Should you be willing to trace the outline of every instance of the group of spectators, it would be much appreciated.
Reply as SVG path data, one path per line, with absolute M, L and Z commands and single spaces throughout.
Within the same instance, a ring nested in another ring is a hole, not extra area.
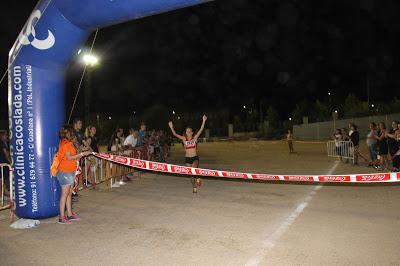
M 369 166 L 379 170 L 387 170 L 397 172 L 400 168 L 400 121 L 392 121 L 390 129 L 387 129 L 386 124 L 383 122 L 376 123 L 372 121 L 369 125 L 369 133 L 365 136 L 369 154 L 369 159 L 360 152 L 359 147 L 360 135 L 354 122 L 349 124 L 349 131 L 345 128 L 337 129 L 333 135 L 336 145 L 336 152 L 339 157 L 343 156 L 344 157 L 348 154 L 354 155 L 354 164 L 357 165 L 359 156 L 367 162 Z M 342 146 L 343 142 L 341 141 L 351 141 L 355 150 L 350 151 L 346 146 Z
M 369 126 L 370 131 L 367 136 L 367 143 L 370 156 L 370 165 L 378 169 L 383 170 L 399 171 L 400 165 L 400 125 L 399 121 L 392 121 L 390 130 L 387 128 L 384 122 L 378 123 L 378 126 L 375 122 L 371 122 Z
M 170 136 L 167 136 L 163 130 L 147 130 L 145 123 L 141 123 L 140 129 L 133 128 L 129 129 L 129 135 L 125 137 L 124 130 L 121 128 L 117 128 L 113 134 L 110 140 L 108 147 L 108 151 L 125 154 L 127 154 L 132 151 L 135 151 L 139 158 L 155 161 L 165 162 L 168 156 L 170 147 L 172 140 Z

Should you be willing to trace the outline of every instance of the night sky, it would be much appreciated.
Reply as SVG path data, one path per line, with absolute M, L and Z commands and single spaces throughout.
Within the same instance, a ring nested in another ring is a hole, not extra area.
M 135 111 L 139 112 L 153 105 L 161 105 L 184 112 L 215 110 L 227 107 L 232 113 L 239 112 L 243 105 L 258 107 L 260 102 L 277 108 L 282 118 L 288 116 L 298 102 L 305 98 L 325 100 L 329 91 L 338 99 L 342 99 L 352 92 L 365 101 L 367 97 L 367 83 L 369 83 L 371 100 L 385 101 L 399 95 L 400 79 L 399 53 L 400 13 L 400 1 L 396 0 L 246 0 L 219 0 L 206 4 L 100 29 L 94 51 L 101 59 L 101 63 L 91 72 L 90 85 L 92 89 L 91 111 L 118 115 Z M 24 0 L 16 2 L 6 1 L 1 4 L 2 12 L 0 29 L 1 75 L 6 69 L 8 52 L 37 1 Z M 68 112 L 82 72 L 82 66 L 76 57 L 67 71 L 67 108 Z M 6 92 L 7 81 L 1 84 L 1 119 L 5 120 L 7 111 Z M 79 101 L 78 114 L 83 106 Z

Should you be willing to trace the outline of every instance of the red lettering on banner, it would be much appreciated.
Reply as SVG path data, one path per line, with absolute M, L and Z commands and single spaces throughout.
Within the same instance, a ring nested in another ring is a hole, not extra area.
M 190 167 L 174 166 L 172 166 L 172 171 L 173 173 L 184 174 L 192 174 L 191 169 Z
M 150 168 L 151 170 L 162 171 L 166 171 L 167 169 L 166 165 L 165 164 L 150 162 Z
M 112 158 L 111 157 L 111 155 L 107 154 L 102 154 L 96 153 L 95 155 L 101 158 L 108 159 Z
M 279 176 L 274 175 L 258 174 L 254 174 L 251 176 L 255 179 L 266 180 L 280 180 L 279 177 Z
M 243 173 L 233 172 L 222 172 L 222 174 L 224 177 L 233 178 L 241 178 L 246 179 L 247 177 L 247 175 Z
M 388 173 L 384 174 L 373 174 L 357 175 L 356 177 L 356 181 L 361 182 L 367 182 L 382 181 L 386 181 L 390 180 L 390 174 Z
M 131 159 L 130 164 L 130 166 L 135 167 L 142 168 L 146 168 L 145 161 L 140 160 L 136 159 Z
M 319 181 L 324 182 L 350 182 L 351 180 L 350 176 L 319 176 Z
M 397 173 L 397 180 L 400 180 L 400 173 Z
M 313 177 L 311 176 L 284 176 L 284 179 L 288 181 L 314 181 Z
M 197 169 L 195 171 L 197 175 L 206 176 L 216 176 L 214 177 L 218 176 L 218 171 L 211 170 Z
M 127 164 L 128 160 L 127 158 L 119 156 L 115 156 L 113 160 L 114 161 L 118 163 L 125 164 Z

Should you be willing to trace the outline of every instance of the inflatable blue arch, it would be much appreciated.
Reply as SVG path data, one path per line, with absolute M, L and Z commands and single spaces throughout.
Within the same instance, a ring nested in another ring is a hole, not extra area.
M 10 52 L 9 57 L 9 118 L 11 141 L 11 148 L 15 180 L 15 188 L 16 214 L 22 218 L 40 219 L 58 215 L 59 209 L 58 205 L 60 190 L 58 182 L 50 173 L 51 160 L 58 145 L 58 131 L 65 121 L 65 70 L 70 60 L 76 53 L 94 29 L 130 20 L 206 2 L 210 0 L 58 0 L 42 0 L 36 6 Z

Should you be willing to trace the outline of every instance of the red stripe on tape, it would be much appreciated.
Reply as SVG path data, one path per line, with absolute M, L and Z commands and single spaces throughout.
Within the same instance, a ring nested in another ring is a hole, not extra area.
M 351 181 L 351 177 L 349 176 L 339 176 L 334 175 L 330 176 L 319 176 L 318 179 L 319 181 L 324 182 L 349 182 Z
M 218 177 L 220 174 L 224 177 L 229 178 L 233 178 L 246 179 L 250 178 L 262 180 L 282 180 L 280 175 L 258 174 L 249 174 L 237 172 L 223 171 L 188 167 L 155 162 L 114 155 L 92 153 L 97 157 L 118 163 L 133 167 L 162 172 L 169 172 L 179 174 L 192 175 L 194 170 L 195 175 L 202 176 Z M 355 175 L 355 180 L 352 180 L 351 175 L 321 175 L 315 180 L 313 176 L 301 175 L 287 175 L 283 176 L 283 180 L 288 181 L 313 182 L 315 181 L 319 182 L 381 182 L 400 181 L 400 173 L 395 174 L 397 179 L 391 180 L 391 173 L 379 173 L 375 174 L 361 174 Z M 170 165 L 171 170 L 167 169 Z
M 131 159 L 130 162 L 130 166 L 135 167 L 142 168 L 146 168 L 146 164 L 145 161 L 136 159 Z
M 357 175 L 356 177 L 356 181 L 359 182 L 373 182 L 386 181 L 390 181 L 390 173 L 385 173 L 381 174 L 369 174 Z
M 314 181 L 313 176 L 284 176 L 284 179 L 288 181 Z
M 218 171 L 213 170 L 201 169 L 196 168 L 195 171 L 197 175 L 206 176 L 218 177 L 219 175 L 218 176 Z
M 193 173 L 192 172 L 190 167 L 178 166 L 172 165 L 172 167 L 171 168 L 173 173 L 180 174 L 185 174 L 189 175 Z
M 278 175 L 274 175 L 260 174 L 252 174 L 253 179 L 268 180 L 280 180 L 279 176 Z
M 222 175 L 225 177 L 232 178 L 237 178 L 246 179 L 248 178 L 246 174 L 237 172 L 228 172 L 224 171 L 223 173 L 222 171 Z
M 114 161 L 118 163 L 125 164 L 127 164 L 128 160 L 128 158 L 126 157 L 119 156 L 115 156 L 113 160 Z
M 160 163 L 150 162 L 150 170 L 161 171 L 167 171 L 167 165 L 163 163 Z

